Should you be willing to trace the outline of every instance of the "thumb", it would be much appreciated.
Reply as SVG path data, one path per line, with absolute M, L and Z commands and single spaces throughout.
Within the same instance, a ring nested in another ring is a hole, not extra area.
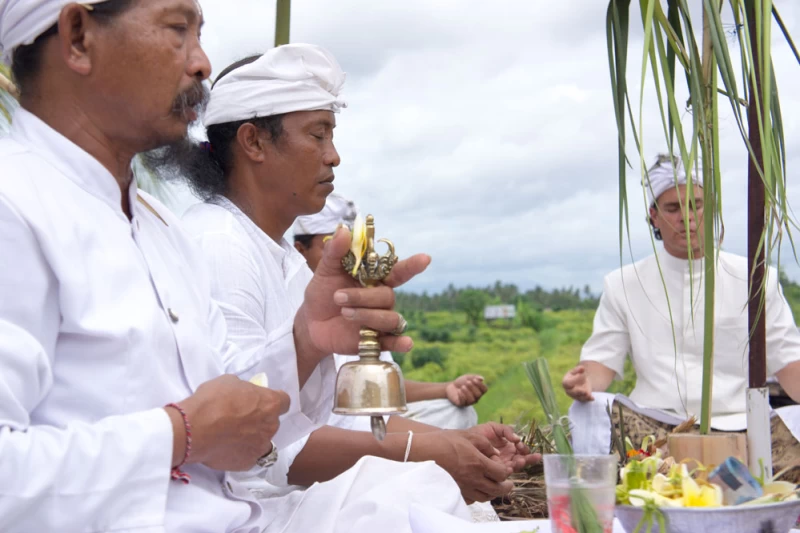
M 501 455 L 500 453 L 490 442 L 486 437 L 479 435 L 475 435 L 472 441 L 473 444 L 477 450 L 487 457 L 490 458 Z
M 344 271 L 341 262 L 349 249 L 351 240 L 349 230 L 340 226 L 329 241 L 324 245 L 323 254 L 315 274 L 321 276 L 332 276 L 339 275 Z

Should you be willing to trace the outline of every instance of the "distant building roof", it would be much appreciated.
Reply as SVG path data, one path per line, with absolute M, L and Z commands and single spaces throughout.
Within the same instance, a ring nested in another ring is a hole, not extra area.
M 514 318 L 516 314 L 515 305 L 490 305 L 485 307 L 484 312 L 484 319 L 486 320 L 503 319 Z

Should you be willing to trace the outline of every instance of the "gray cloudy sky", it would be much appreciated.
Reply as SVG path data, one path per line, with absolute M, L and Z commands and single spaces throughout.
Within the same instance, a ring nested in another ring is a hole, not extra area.
M 605 37 L 605 0 L 564 0 L 544 3 L 527 0 L 405 0 L 401 2 L 367 2 L 363 0 L 295 0 L 292 15 L 292 41 L 320 44 L 332 51 L 348 74 L 346 94 L 350 106 L 339 115 L 335 141 L 343 160 L 336 174 L 336 189 L 376 216 L 378 234 L 394 240 L 401 255 L 424 251 L 434 256 L 430 270 L 407 287 L 411 290 L 438 290 L 453 282 L 456 286 L 493 284 L 495 280 L 517 283 L 521 288 L 589 285 L 599 292 L 605 274 L 619 265 L 616 129 L 612 109 Z M 206 18 L 203 41 L 216 74 L 235 59 L 265 51 L 273 43 L 274 0 L 202 0 Z M 722 127 L 725 248 L 736 253 L 746 253 L 746 155 L 728 107 L 723 109 Z M 789 157 L 790 201 L 800 206 L 800 187 L 794 184 L 800 164 L 800 66 L 776 34 L 774 55 L 780 88 Z M 632 192 L 632 254 L 638 259 L 651 252 L 640 187 Z M 648 161 L 665 148 L 653 92 L 645 94 L 645 151 Z M 792 0 L 775 0 L 791 32 L 800 41 L 800 6 Z M 640 29 L 633 34 L 628 79 L 636 87 L 640 74 Z M 783 265 L 793 279 L 800 279 L 800 270 L 787 255 Z M 639 187 L 639 168 L 630 171 L 628 186 Z M 185 192 L 175 207 L 180 212 L 192 201 Z

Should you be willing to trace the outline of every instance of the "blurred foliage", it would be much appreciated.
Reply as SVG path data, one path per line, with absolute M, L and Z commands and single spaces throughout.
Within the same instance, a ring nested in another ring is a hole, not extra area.
M 472 289 L 467 289 L 459 292 L 456 299 L 459 310 L 463 311 L 466 315 L 468 322 L 474 326 L 478 326 L 483 319 L 484 307 L 488 304 L 491 299 L 490 295 L 483 291 Z
M 414 369 L 424 368 L 428 366 L 437 366 L 443 370 L 447 359 L 447 353 L 438 346 L 429 346 L 431 347 L 415 348 L 411 353 L 411 364 Z
M 468 293 L 467 298 L 477 300 L 476 292 L 484 294 L 479 321 L 482 316 L 483 306 L 490 304 L 513 304 L 518 305 L 522 302 L 537 310 L 550 310 L 557 311 L 571 309 L 596 309 L 598 302 L 598 296 L 592 293 L 591 288 L 587 285 L 580 289 L 572 286 L 548 290 L 538 286 L 533 289 L 523 292 L 514 284 L 507 284 L 497 281 L 494 285 L 483 288 L 468 287 L 464 288 L 456 288 L 451 284 L 443 291 L 432 295 L 426 292 L 421 294 L 397 292 L 397 307 L 404 312 L 417 311 L 465 311 L 462 293 Z
M 578 362 L 582 345 L 591 335 L 594 309 L 545 310 L 526 301 L 517 300 L 518 310 L 517 317 L 509 327 L 482 323 L 472 326 L 463 311 L 435 311 L 407 310 L 403 312 L 410 324 L 410 334 L 414 339 L 415 347 L 410 355 L 394 354 L 396 361 L 403 367 L 405 377 L 412 380 L 442 382 L 452 380 L 461 375 L 471 373 L 482 375 L 490 389 L 476 405 L 480 421 L 501 420 L 510 424 L 529 424 L 533 419 L 544 424 L 543 414 L 522 366 L 523 362 L 542 356 L 547 358 L 556 392 L 559 409 L 566 414 L 571 402 L 559 385 L 564 374 Z M 781 281 L 786 298 L 796 317 L 800 317 L 800 284 L 791 281 L 782 274 Z M 614 381 L 608 392 L 628 394 L 633 390 L 636 381 L 632 363 L 627 359 L 623 379 Z

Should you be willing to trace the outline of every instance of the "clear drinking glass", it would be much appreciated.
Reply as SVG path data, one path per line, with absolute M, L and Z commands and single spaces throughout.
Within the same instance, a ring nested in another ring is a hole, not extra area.
M 615 498 L 615 489 L 617 478 L 617 458 L 613 455 L 562 455 L 552 454 L 544 456 L 543 461 L 549 514 L 553 533 L 573 533 L 578 530 L 573 524 L 573 515 L 576 511 L 576 504 L 593 509 L 594 515 L 605 533 L 611 533 L 613 529 Z M 592 515 L 591 511 L 581 513 L 582 516 Z

